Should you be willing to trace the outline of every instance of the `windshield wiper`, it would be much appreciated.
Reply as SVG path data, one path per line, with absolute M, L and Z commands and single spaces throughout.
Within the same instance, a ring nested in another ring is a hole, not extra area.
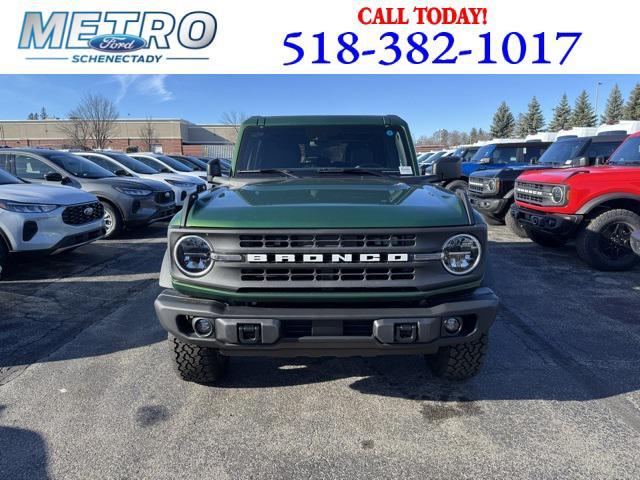
M 271 168 L 263 169 L 242 170 L 235 173 L 278 173 L 286 176 L 292 178 L 300 178 L 289 171 L 289 170 L 285 169 Z
M 388 175 L 376 170 L 372 170 L 360 168 L 353 167 L 351 168 L 321 168 L 316 170 L 317 173 L 327 173 L 350 174 L 367 174 L 382 177 L 388 177 Z

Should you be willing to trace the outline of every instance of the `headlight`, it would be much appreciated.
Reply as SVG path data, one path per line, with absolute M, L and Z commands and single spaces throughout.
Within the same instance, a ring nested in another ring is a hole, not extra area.
M 552 188 L 551 192 L 551 196 L 553 203 L 558 204 L 560 204 L 564 202 L 565 194 L 565 189 L 559 186 L 556 186 Z
M 479 263 L 482 252 L 482 248 L 480 243 L 476 238 L 471 235 L 465 234 L 459 234 L 448 239 L 444 244 L 442 250 L 442 262 L 445 269 L 449 272 L 455 275 L 462 275 L 467 274 L 474 270 Z
M 47 213 L 52 211 L 59 207 L 58 205 L 46 204 L 38 204 L 22 203 L 3 200 L 0 200 L 0 208 L 8 211 L 20 213 Z
M 194 183 L 182 181 L 171 180 L 167 179 L 166 181 L 171 185 L 181 188 L 191 188 L 195 186 L 196 184 Z
M 132 196 L 147 196 L 153 193 L 152 190 L 145 189 L 139 188 L 132 188 L 128 187 L 114 186 L 115 189 L 124 194 Z
M 497 192 L 499 188 L 499 180 L 495 179 L 488 179 L 490 180 L 485 180 L 485 186 L 487 191 L 493 193 Z
M 206 240 L 199 236 L 193 235 L 189 235 L 179 239 L 174 248 L 174 259 L 179 270 L 185 274 L 192 277 L 199 277 L 208 273 L 213 266 L 214 262 L 212 254 L 213 252 L 211 246 Z

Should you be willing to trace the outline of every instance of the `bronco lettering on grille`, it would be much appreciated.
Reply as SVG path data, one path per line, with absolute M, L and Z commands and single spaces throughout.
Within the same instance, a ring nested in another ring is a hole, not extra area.
M 375 253 L 353 254 L 349 253 L 335 254 L 303 254 L 297 253 L 295 254 L 247 254 L 247 261 L 251 263 L 376 263 L 383 262 L 396 263 L 409 261 L 409 254 L 405 253 Z

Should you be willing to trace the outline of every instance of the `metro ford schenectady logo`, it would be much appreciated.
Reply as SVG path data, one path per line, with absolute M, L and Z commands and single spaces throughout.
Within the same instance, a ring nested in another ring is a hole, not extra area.
M 164 60 L 205 60 L 209 57 L 192 55 L 194 51 L 205 49 L 210 46 L 216 36 L 217 26 L 216 18 L 211 13 L 203 11 L 192 11 L 180 16 L 161 11 L 142 12 L 138 11 L 113 11 L 103 12 L 95 11 L 69 12 L 57 11 L 44 16 L 42 12 L 30 11 L 25 14 L 18 45 L 19 50 L 46 51 L 56 55 L 34 57 L 30 54 L 28 59 L 69 61 L 76 63 L 158 63 Z M 179 55 L 165 57 L 163 53 L 171 49 L 179 50 Z M 92 54 L 83 51 L 94 50 Z
M 139 50 L 146 46 L 146 41 L 142 38 L 137 36 L 124 34 L 122 35 L 100 35 L 89 40 L 89 46 L 96 50 L 106 52 L 131 52 Z

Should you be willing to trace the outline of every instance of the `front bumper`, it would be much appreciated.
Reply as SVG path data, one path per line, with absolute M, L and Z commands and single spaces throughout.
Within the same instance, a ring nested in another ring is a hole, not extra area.
M 495 198 L 478 196 L 470 193 L 469 198 L 470 202 L 475 209 L 484 214 L 486 214 L 500 218 L 505 216 L 508 212 L 509 206 L 513 203 L 513 198 Z
M 300 305 L 281 307 L 232 306 L 216 301 L 189 297 L 172 290 L 164 290 L 155 301 L 156 312 L 162 326 L 181 341 L 217 349 L 226 356 L 373 356 L 391 354 L 417 354 L 434 353 L 443 346 L 461 343 L 479 338 L 494 322 L 499 301 L 490 289 L 481 287 L 469 292 L 448 295 L 445 300 L 425 307 L 403 307 L 369 308 L 345 306 L 340 308 L 319 308 Z M 198 337 L 190 324 L 193 317 L 209 318 L 215 326 L 215 332 L 209 337 Z M 442 320 L 454 316 L 462 319 L 463 328 L 457 335 L 448 335 L 442 326 Z M 247 342 L 243 332 L 248 325 L 258 333 L 252 342 Z M 413 332 L 411 337 L 399 337 L 398 325 L 403 325 L 404 330 Z
M 555 235 L 566 237 L 572 236 L 575 232 L 583 219 L 582 215 L 561 214 L 549 213 L 528 209 L 514 204 L 511 209 L 511 214 L 519 223 L 528 228 L 541 231 Z
M 129 226 L 139 226 L 170 218 L 176 213 L 176 204 L 174 200 L 167 202 L 158 202 L 155 197 L 157 192 L 152 195 L 145 197 L 138 198 L 134 197 L 127 197 L 122 206 L 124 207 L 124 221 Z

